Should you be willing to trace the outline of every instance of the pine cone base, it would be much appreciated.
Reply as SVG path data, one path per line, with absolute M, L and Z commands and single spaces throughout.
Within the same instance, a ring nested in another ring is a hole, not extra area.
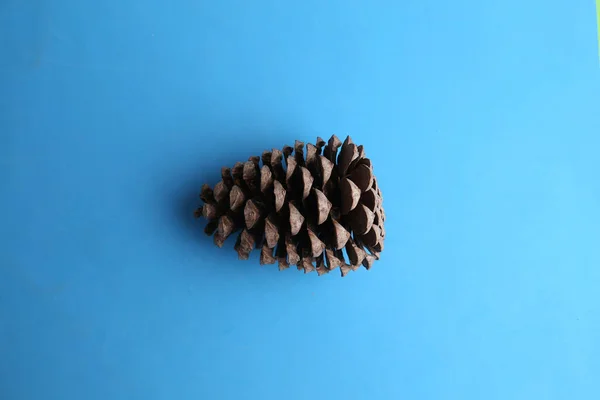
M 385 237 L 383 199 L 375 177 L 370 159 L 366 156 L 362 145 L 356 146 L 348 135 L 343 144 L 334 134 L 327 143 L 319 137 L 314 145 L 296 141 L 294 147 L 284 146 L 282 150 L 263 151 L 262 157 L 252 156 L 244 163 L 238 162 L 231 168 L 223 167 L 221 171 L 222 180 L 212 188 L 206 184 L 202 186 L 200 197 L 203 203 L 195 212 L 196 217 L 205 217 L 208 221 L 204 229 L 205 233 L 213 236 L 215 245 L 222 247 L 228 237 L 238 232 L 234 247 L 240 259 L 248 259 L 253 249 L 260 249 L 260 264 L 278 264 L 280 271 L 294 265 L 306 273 L 316 271 L 320 276 L 339 267 L 342 277 L 362 266 L 369 270 L 383 251 Z

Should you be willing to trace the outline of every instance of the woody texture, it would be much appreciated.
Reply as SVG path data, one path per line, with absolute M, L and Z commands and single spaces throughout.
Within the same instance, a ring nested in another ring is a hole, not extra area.
M 238 162 L 232 168 L 222 167 L 222 180 L 212 188 L 206 184 L 202 187 L 200 197 L 203 203 L 195 213 L 196 217 L 205 217 L 208 221 L 204 230 L 207 235 L 213 235 L 215 244 L 221 248 L 228 237 L 237 234 L 235 249 L 240 259 L 248 259 L 252 249 L 260 249 L 260 265 L 278 263 L 280 271 L 294 265 L 306 273 L 314 271 L 321 275 L 340 267 L 342 277 L 362 266 L 369 270 L 384 248 L 385 231 L 384 227 L 385 215 L 382 205 L 382 196 L 375 177 L 370 159 L 366 156 L 362 145 L 355 145 L 349 137 L 342 143 L 334 134 L 327 143 L 319 137 L 315 145 L 296 141 L 294 147 L 284 146 L 282 150 L 263 151 L 262 157 L 254 156 L 244 163 Z

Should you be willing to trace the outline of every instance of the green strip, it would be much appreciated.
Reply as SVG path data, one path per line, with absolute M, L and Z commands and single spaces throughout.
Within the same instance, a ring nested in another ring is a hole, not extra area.
M 598 39 L 598 43 L 599 59 L 600 57 L 600 0 L 596 0 L 596 11 L 597 21 Z

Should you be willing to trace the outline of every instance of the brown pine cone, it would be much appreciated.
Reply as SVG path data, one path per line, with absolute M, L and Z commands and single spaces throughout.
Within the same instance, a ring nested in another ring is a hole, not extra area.
M 327 142 L 318 137 L 316 145 L 308 143 L 304 155 L 304 142 L 296 141 L 294 148 L 286 146 L 281 150 L 264 151 L 262 157 L 254 156 L 245 163 L 236 163 L 232 169 L 222 168 L 222 179 L 213 189 L 203 184 L 200 197 L 204 203 L 195 213 L 196 217 L 203 216 L 209 220 L 204 230 L 207 235 L 214 235 L 214 243 L 220 248 L 231 234 L 241 230 L 234 245 L 240 259 L 248 259 L 253 248 L 261 249 L 260 265 L 278 263 L 280 271 L 294 265 L 308 273 L 315 270 L 321 275 L 339 267 L 343 276 L 363 265 L 369 270 L 383 249 L 385 214 L 382 205 L 382 196 L 373 173 L 371 161 L 365 155 L 362 145 L 356 146 L 348 136 L 343 144 L 335 135 Z

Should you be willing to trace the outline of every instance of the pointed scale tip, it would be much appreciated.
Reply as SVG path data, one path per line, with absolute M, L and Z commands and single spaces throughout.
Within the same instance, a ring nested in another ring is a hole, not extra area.
M 219 218 L 218 228 L 218 233 L 226 239 L 228 237 L 232 234 L 235 228 L 235 224 L 233 220 L 230 216 L 226 215 L 224 215 Z
M 262 249 L 261 248 L 260 263 L 262 265 L 275 264 L 277 260 L 273 255 L 273 249 L 268 247 L 266 243 L 264 243 Z
M 213 191 L 214 193 L 214 197 L 217 202 L 221 202 L 229 197 L 229 189 L 223 180 L 216 184 Z
M 200 197 L 203 202 L 213 204 L 211 203 L 215 203 L 214 195 L 213 191 L 208 184 L 203 184 L 201 191 Z
M 242 190 L 239 186 L 236 185 L 231 189 L 230 194 L 230 208 L 233 212 L 234 211 L 238 210 L 241 206 L 243 206 L 246 199 L 246 197 Z
M 286 191 L 283 187 L 279 181 L 276 180 L 272 183 L 274 183 L 275 208 L 275 211 L 278 212 L 280 211 L 284 204 L 286 196 Z
M 264 193 L 273 186 L 273 178 L 271 170 L 269 166 L 267 165 L 263 165 L 260 172 L 260 189 L 262 193 Z
M 307 144 L 307 149 L 306 162 L 308 166 L 312 165 L 316 160 L 316 156 L 317 158 L 318 151 L 317 147 L 312 144 L 308 143 L 310 144 Z
M 318 213 L 317 218 L 318 218 L 317 222 L 319 226 L 324 223 L 327 219 L 329 215 L 330 211 L 332 207 L 332 203 L 329 201 L 324 193 L 318 189 L 314 188 L 315 193 L 317 201 L 317 209 Z
M 325 264 L 324 258 L 324 254 L 322 254 L 316 258 L 316 270 L 319 276 L 323 275 L 329 272 Z
M 226 239 L 226 238 L 222 236 L 219 232 L 216 232 L 213 237 L 213 240 L 214 244 L 220 248 L 222 248 Z
M 297 164 L 296 160 L 293 156 L 289 155 L 286 159 L 287 166 L 286 177 L 286 181 L 289 188 L 290 185 L 290 181 L 292 178 L 296 170 Z
M 271 163 L 272 152 L 266 150 L 262 152 L 261 158 L 264 166 L 265 165 L 270 165 Z
M 326 252 L 326 260 L 329 271 L 330 271 L 341 266 L 342 265 L 342 261 L 338 258 L 335 256 L 333 251 L 329 249 L 326 249 L 325 254 Z
M 249 257 L 251 251 L 253 250 L 255 243 L 254 238 L 245 228 L 238 237 L 236 244 L 234 248 L 238 253 L 238 258 L 242 260 L 247 260 Z
M 341 275 L 343 277 L 344 277 L 351 271 L 351 267 L 348 265 L 345 264 L 340 267 Z
M 354 209 L 355 209 L 359 202 L 361 195 L 361 191 L 358 187 L 354 182 L 347 178 L 342 178 L 339 185 L 341 197 L 341 204 L 340 211 L 344 216 Z
M 339 250 L 345 247 L 346 244 L 350 237 L 350 233 L 338 222 L 336 220 L 332 219 L 334 235 L 335 247 L 336 250 Z
M 314 259 L 308 254 L 304 254 L 303 256 L 300 264 L 305 274 L 315 271 L 316 269 L 313 263 Z
M 216 218 L 218 217 L 218 213 L 217 206 L 214 204 L 210 203 L 206 203 L 203 207 L 203 216 L 207 219 L 211 220 Z
M 338 159 L 338 170 L 339 176 L 345 176 L 349 167 L 353 161 L 358 158 L 358 151 L 356 145 L 352 143 L 345 142 L 342 146 Z
M 321 155 L 319 158 L 320 158 L 321 168 L 321 174 L 323 182 L 323 189 L 331 177 L 331 175 L 334 165 L 331 161 L 324 156 Z
M 294 202 L 289 202 L 289 209 L 290 213 L 289 215 L 289 219 L 291 231 L 291 235 L 293 236 L 297 235 L 301 228 L 305 220 L 305 219 L 293 203 Z
M 290 236 L 287 236 L 285 241 L 287 256 L 288 261 L 290 265 L 295 265 L 299 263 L 300 261 L 300 257 L 296 249 L 296 245 Z
M 272 149 L 270 163 L 272 166 L 279 165 L 281 164 L 282 160 L 282 152 L 278 149 Z
M 279 240 L 280 235 L 279 234 L 279 228 L 276 222 L 275 216 L 273 214 L 266 218 L 265 225 L 265 239 L 267 244 L 269 248 L 274 248 L 277 244 Z
M 246 204 L 244 210 L 244 215 L 246 226 L 249 230 L 253 227 L 261 217 L 261 211 L 257 204 L 254 200 L 249 200 Z
M 316 143 L 316 147 L 320 149 L 326 145 L 326 141 L 322 138 L 321 137 L 317 137 Z
M 372 255 L 368 254 L 363 261 L 362 264 L 367 270 L 371 269 L 375 261 L 375 257 Z
M 326 247 L 326 246 L 311 229 L 307 229 L 308 234 L 311 245 L 311 251 L 312 257 L 316 258 L 322 254 Z
M 290 266 L 285 257 L 280 257 L 278 260 L 278 265 L 279 271 L 282 271 L 289 268 Z
M 308 169 L 304 167 L 299 167 L 301 168 L 303 187 L 303 191 L 302 200 L 304 200 L 309 196 L 312 186 L 314 179 L 312 175 Z

